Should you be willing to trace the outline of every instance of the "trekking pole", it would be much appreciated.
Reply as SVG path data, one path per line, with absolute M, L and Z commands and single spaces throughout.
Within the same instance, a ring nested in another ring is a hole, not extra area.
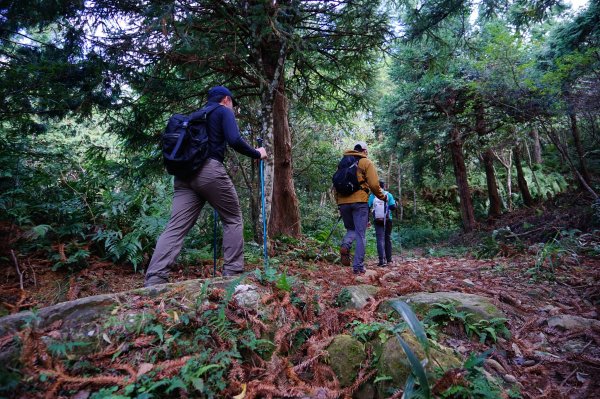
M 213 278 L 214 278 L 216 274 L 217 252 L 217 220 L 218 214 L 215 208 L 213 211 Z
M 337 227 L 339 223 L 342 218 L 342 217 L 340 214 L 337 221 L 332 229 L 324 242 L 321 246 L 321 249 L 323 249 L 326 245 L 333 233 Z
M 263 159 L 260 159 L 259 165 L 261 185 L 261 200 L 262 208 L 263 230 L 263 251 L 265 271 L 268 269 L 268 264 L 267 241 L 267 232 L 265 203 L 264 180 L 264 163 Z M 263 147 L 263 141 L 262 137 L 257 139 L 259 147 Z

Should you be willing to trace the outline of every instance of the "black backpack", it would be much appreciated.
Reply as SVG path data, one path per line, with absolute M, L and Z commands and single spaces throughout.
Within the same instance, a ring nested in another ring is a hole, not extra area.
M 162 148 L 164 164 L 169 174 L 184 178 L 190 176 L 199 169 L 207 158 L 208 154 L 208 143 L 207 120 L 208 114 L 221 104 L 207 106 L 188 115 L 179 114 L 175 114 L 170 117 L 162 136 Z
M 338 194 L 347 196 L 361 189 L 361 184 L 365 181 L 359 181 L 357 175 L 358 163 L 361 158 L 351 155 L 345 155 L 339 162 L 337 171 L 333 174 L 332 180 L 334 187 Z

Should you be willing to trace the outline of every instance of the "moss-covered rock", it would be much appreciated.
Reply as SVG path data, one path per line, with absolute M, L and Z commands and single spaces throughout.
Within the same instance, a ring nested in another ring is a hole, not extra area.
M 474 321 L 505 317 L 502 311 L 490 302 L 489 298 L 483 296 L 458 292 L 435 292 L 431 293 L 421 292 L 393 299 L 386 300 L 380 304 L 378 311 L 385 313 L 393 311 L 389 303 L 394 300 L 399 299 L 408 303 L 418 315 L 423 316 L 437 303 L 454 303 L 458 311 L 464 311 L 473 314 Z
M 407 378 L 411 372 L 411 366 L 407 357 L 403 349 L 394 335 L 381 345 L 376 345 L 379 359 L 377 365 L 379 377 L 387 376 L 392 378 L 377 384 L 377 389 L 381 396 L 385 397 L 389 388 L 400 388 L 404 386 Z M 452 349 L 443 346 L 435 342 L 430 340 L 429 360 L 425 369 L 429 375 L 437 368 L 445 370 L 460 367 L 462 363 L 458 355 L 454 353 Z M 411 332 L 406 331 L 401 334 L 401 336 L 420 360 L 426 357 L 425 352 L 420 344 Z
M 342 387 L 346 387 L 351 385 L 357 377 L 361 364 L 365 361 L 366 357 L 365 348 L 363 344 L 349 335 L 340 335 L 335 337 L 327 349 L 329 356 L 329 362 L 339 381 Z

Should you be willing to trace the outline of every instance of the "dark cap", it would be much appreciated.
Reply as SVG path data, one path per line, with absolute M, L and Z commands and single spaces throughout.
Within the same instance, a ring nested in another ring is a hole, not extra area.
M 381 188 L 385 188 L 385 181 L 383 180 L 379 180 L 379 184 Z
M 208 98 L 209 102 L 212 99 L 225 96 L 229 96 L 233 101 L 233 96 L 230 90 L 224 86 L 216 86 L 209 89 L 208 94 Z M 235 100 L 234 103 L 235 105 Z

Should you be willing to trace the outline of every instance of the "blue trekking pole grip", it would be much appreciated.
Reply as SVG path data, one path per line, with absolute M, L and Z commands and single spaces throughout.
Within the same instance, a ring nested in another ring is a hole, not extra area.
M 260 177 L 261 183 L 261 197 L 263 228 L 263 247 L 264 265 L 266 271 L 268 268 L 268 264 L 267 241 L 267 234 L 266 213 L 264 185 L 264 162 L 262 157 L 259 162 Z M 263 146 L 263 139 L 258 137 L 257 141 L 260 148 Z

